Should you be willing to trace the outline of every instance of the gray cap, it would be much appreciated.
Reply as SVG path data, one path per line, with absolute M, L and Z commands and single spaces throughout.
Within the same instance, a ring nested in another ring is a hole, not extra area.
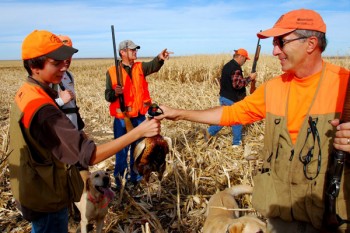
M 140 46 L 135 44 L 133 41 L 129 40 L 123 40 L 125 41 L 121 41 L 119 44 L 119 50 L 122 50 L 127 48 L 132 49 L 140 49 Z

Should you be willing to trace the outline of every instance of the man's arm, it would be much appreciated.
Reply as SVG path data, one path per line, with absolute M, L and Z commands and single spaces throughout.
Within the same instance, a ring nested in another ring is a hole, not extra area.
M 51 151 L 54 156 L 63 163 L 72 164 L 79 162 L 82 166 L 87 168 L 89 164 L 90 158 L 96 147 L 94 142 L 86 137 L 82 131 L 78 131 L 72 123 L 61 110 L 52 105 L 46 105 L 39 110 L 34 117 L 31 125 L 30 132 L 33 138 L 43 147 Z
M 166 106 L 160 106 L 164 113 L 159 116 L 155 117 L 157 119 L 163 119 L 163 118 L 176 121 L 179 120 L 184 120 L 189 121 L 206 124 L 217 125 L 220 123 L 223 107 L 221 106 L 203 110 L 191 110 L 177 109 Z
M 105 97 L 106 101 L 111 102 L 117 101 L 116 100 L 117 98 L 116 93 L 114 89 L 113 90 L 111 80 L 108 70 L 106 73 L 106 82 Z
M 155 72 L 158 72 L 163 65 L 165 60 L 169 59 L 169 55 L 174 53 L 166 50 L 168 49 L 163 49 L 152 61 L 148 62 L 143 62 L 142 64 L 142 68 L 145 76 L 146 76 Z
M 158 72 L 163 65 L 164 64 L 164 60 L 160 59 L 157 55 L 155 58 L 148 62 L 142 62 L 142 69 L 145 76 L 149 75 L 153 73 Z
M 166 119 L 177 121 L 178 120 L 184 120 L 206 124 L 215 125 L 231 126 L 235 124 L 246 124 L 261 120 L 266 117 L 266 108 L 264 94 L 265 96 L 265 88 L 263 83 L 253 94 L 246 97 L 242 100 L 230 106 L 221 106 L 208 109 L 204 110 L 191 110 L 177 109 L 166 106 L 160 106 L 164 113 L 160 115 L 155 117 L 155 118 L 160 120 L 165 118 Z
M 145 120 L 139 125 L 135 128 L 118 138 L 113 140 L 97 146 L 95 152 L 93 153 L 89 162 L 90 165 L 94 165 L 114 155 L 121 150 L 135 141 L 141 138 L 146 137 L 151 137 L 156 135 L 160 133 L 160 121 L 153 119 L 149 120 Z

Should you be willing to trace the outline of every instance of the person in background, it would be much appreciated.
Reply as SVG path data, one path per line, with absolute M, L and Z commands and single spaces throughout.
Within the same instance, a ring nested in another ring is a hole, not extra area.
M 18 90 L 11 107 L 10 122 L 10 147 L 12 151 L 8 159 L 9 166 L 11 191 L 24 218 L 32 223 L 32 232 L 47 232 L 68 233 L 68 205 L 72 202 L 69 167 L 79 162 L 84 168 L 98 163 L 108 158 L 132 142 L 141 138 L 157 135 L 160 131 L 160 122 L 154 119 L 145 121 L 131 131 L 119 138 L 98 146 L 90 139 L 84 136 L 83 132 L 78 130 L 58 107 L 55 101 L 58 93 L 48 85 L 53 84 L 59 84 L 67 70 L 66 60 L 71 58 L 78 50 L 72 47 L 64 45 L 62 41 L 54 34 L 45 30 L 35 30 L 24 38 L 22 45 L 22 57 L 24 66 L 28 73 L 28 78 Z
M 64 74 L 61 83 L 53 85 L 53 88 L 57 91 L 59 96 L 55 99 L 56 103 L 60 106 L 61 109 L 71 121 L 78 130 L 82 130 L 85 125 L 80 115 L 78 107 L 76 103 L 76 97 L 74 77 L 72 73 L 68 70 L 70 66 L 71 65 L 72 57 L 65 61 L 67 67 L 67 71 Z M 63 35 L 58 35 L 58 38 L 66 45 L 72 47 L 73 45 L 72 41 L 69 36 Z
M 333 148 L 350 153 L 350 123 L 339 124 L 339 119 L 343 111 L 344 102 L 350 75 L 350 71 L 342 67 L 337 66 L 323 60 L 322 54 L 327 45 L 326 34 L 326 26 L 320 14 L 312 10 L 306 9 L 298 9 L 286 13 L 281 16 L 272 28 L 258 33 L 258 37 L 262 39 L 273 37 L 273 55 L 279 59 L 283 73 L 265 82 L 250 95 L 230 106 L 224 106 L 203 110 L 183 110 L 160 106 L 165 113 L 155 118 L 160 119 L 185 120 L 209 124 L 217 124 L 227 126 L 238 124 L 246 124 L 265 119 L 265 129 L 262 167 L 254 177 L 254 187 L 252 199 L 253 207 L 267 219 L 268 232 L 299 233 L 321 232 L 324 227 L 325 191 L 326 174 L 330 155 Z M 345 163 L 335 209 L 340 220 L 349 220 L 350 167 Z M 349 232 L 349 225 L 343 222 L 339 227 L 337 232 Z
M 152 60 L 148 62 L 136 62 L 138 49 L 141 47 L 130 40 L 125 40 L 120 42 L 119 47 L 119 55 L 122 61 L 118 61 L 118 67 L 117 72 L 119 72 L 121 76 L 122 84 L 118 84 L 118 80 L 115 66 L 110 67 L 106 74 L 106 81 L 105 98 L 110 104 L 109 108 L 110 114 L 114 119 L 113 130 L 114 128 L 114 137 L 118 138 L 127 133 L 127 131 L 124 119 L 126 115 L 131 121 L 133 127 L 135 127 L 145 120 L 145 115 L 152 102 L 149 92 L 146 77 L 151 74 L 160 70 L 166 60 L 172 52 L 168 52 L 166 48 Z M 120 181 L 124 176 L 128 168 L 128 163 L 127 161 L 129 148 L 130 150 L 130 158 L 128 175 L 127 180 L 134 184 L 136 184 L 143 178 L 133 171 L 134 158 L 132 157 L 135 146 L 135 143 L 124 148 L 116 154 L 116 157 L 114 173 L 116 185 L 120 186 Z M 119 99 L 120 95 L 123 95 L 126 110 L 125 114 L 122 112 Z
M 256 73 L 251 73 L 248 77 L 244 78 L 242 68 L 246 61 L 250 59 L 246 50 L 242 48 L 234 50 L 233 58 L 227 63 L 223 66 L 220 82 L 220 94 L 219 101 L 221 106 L 228 106 L 233 104 L 241 100 L 246 97 L 246 87 L 250 82 L 255 81 L 256 77 Z M 241 124 L 237 124 L 232 126 L 232 133 L 233 137 L 232 142 L 232 146 L 235 148 L 242 144 L 242 130 L 243 126 Z M 222 128 L 222 126 L 216 125 L 211 125 L 204 133 L 204 137 L 207 142 L 211 137 L 217 134 Z

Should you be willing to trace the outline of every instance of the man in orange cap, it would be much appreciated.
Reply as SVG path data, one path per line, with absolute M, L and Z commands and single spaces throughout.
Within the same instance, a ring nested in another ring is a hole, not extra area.
M 234 51 L 233 58 L 227 63 L 223 66 L 220 82 L 220 95 L 219 99 L 220 105 L 225 106 L 229 106 L 245 98 L 246 96 L 246 86 L 252 81 L 256 80 L 256 73 L 251 73 L 248 77 L 244 78 L 243 76 L 243 72 L 241 67 L 245 64 L 246 60 L 250 60 L 248 53 L 245 49 L 241 48 Z M 232 141 L 232 145 L 234 148 L 239 147 L 242 143 L 242 130 L 243 126 L 240 124 L 231 126 L 233 138 Z M 213 125 L 204 131 L 204 138 L 207 142 L 211 136 L 215 135 L 224 127 L 217 125 Z
M 126 146 L 138 139 L 159 134 L 160 130 L 160 123 L 155 119 L 143 122 L 140 126 L 120 138 L 98 146 L 90 139 L 85 136 L 83 132 L 78 130 L 58 107 L 54 101 L 58 93 L 48 85 L 53 84 L 59 84 L 64 74 L 67 70 L 66 60 L 71 58 L 78 50 L 72 47 L 64 45 L 60 38 L 47 30 L 35 30 L 26 37 L 22 44 L 22 59 L 29 76 L 25 83 L 18 90 L 11 108 L 10 121 L 10 147 L 12 152 L 9 157 L 10 182 L 13 195 L 24 218 L 32 223 L 32 232 L 46 232 L 68 233 L 68 205 L 74 201 L 79 201 L 83 188 L 82 180 L 74 165 L 78 163 L 85 168 L 108 158 Z
M 68 70 L 71 65 L 72 57 L 64 61 L 66 62 L 67 70 L 64 74 L 61 83 L 53 85 L 53 88 L 58 92 L 59 96 L 55 99 L 56 103 L 60 106 L 61 109 L 72 122 L 78 130 L 82 130 L 84 127 L 84 123 L 79 113 L 79 109 L 76 103 L 76 95 L 74 85 L 74 77 L 72 73 Z M 64 44 L 71 47 L 73 46 L 72 41 L 69 36 L 63 35 L 57 35 Z
M 160 106 L 165 113 L 156 119 L 186 120 L 209 124 L 216 124 L 227 126 L 238 124 L 246 124 L 265 119 L 265 132 L 262 167 L 254 178 L 254 187 L 252 203 L 255 209 L 268 219 L 268 232 L 281 232 L 285 233 L 306 232 L 321 232 L 323 226 L 326 174 L 330 155 L 333 147 L 346 152 L 350 152 L 350 123 L 339 124 L 339 118 L 342 112 L 350 74 L 350 70 L 328 63 L 322 59 L 322 53 L 325 49 L 327 44 L 326 35 L 326 25 L 319 13 L 305 8 L 288 12 L 281 16 L 272 28 L 258 33 L 258 37 L 263 39 L 273 37 L 273 55 L 279 59 L 282 68 L 283 74 L 268 80 L 263 84 L 252 94 L 231 106 L 217 107 L 205 110 L 180 110 L 164 106 Z M 349 232 L 349 226 L 343 220 L 350 220 L 350 203 L 348 199 L 350 190 L 350 166 L 344 166 L 342 185 L 337 185 L 339 194 L 334 208 L 337 212 L 340 225 L 337 230 L 326 232 Z

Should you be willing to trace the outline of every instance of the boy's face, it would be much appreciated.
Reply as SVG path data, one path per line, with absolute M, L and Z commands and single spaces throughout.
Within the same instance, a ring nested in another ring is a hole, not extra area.
M 42 69 L 34 68 L 32 69 L 33 73 L 32 77 L 37 80 L 41 82 L 46 84 L 50 84 L 51 83 L 56 84 L 60 83 L 64 74 L 64 72 L 68 69 L 64 60 L 61 61 L 52 59 L 51 58 L 47 58 L 44 64 L 44 68 Z

